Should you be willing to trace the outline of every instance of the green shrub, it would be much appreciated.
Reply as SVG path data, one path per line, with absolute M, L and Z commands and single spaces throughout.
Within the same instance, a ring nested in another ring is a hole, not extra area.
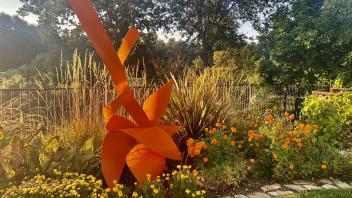
M 343 120 L 341 115 L 338 110 L 339 109 L 338 105 L 333 102 L 334 97 L 323 97 L 309 96 L 305 98 L 303 106 L 301 113 L 303 119 L 307 122 L 318 126 L 319 128 L 318 134 L 321 138 L 320 139 L 327 142 L 331 142 L 333 144 L 341 144 L 341 140 L 345 133 L 343 131 Z

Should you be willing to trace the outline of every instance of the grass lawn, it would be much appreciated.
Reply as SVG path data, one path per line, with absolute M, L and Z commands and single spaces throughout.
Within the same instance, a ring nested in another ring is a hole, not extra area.
M 323 190 L 311 192 L 303 193 L 304 194 L 286 196 L 280 197 L 283 198 L 350 198 L 350 197 L 352 198 L 352 189 L 346 190 L 339 189 L 337 190 Z

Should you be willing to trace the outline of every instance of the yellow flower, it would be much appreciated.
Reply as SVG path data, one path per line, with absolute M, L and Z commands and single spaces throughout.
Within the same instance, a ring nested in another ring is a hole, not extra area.
M 231 131 L 232 133 L 236 133 L 237 132 L 237 128 L 233 127 L 231 127 Z
M 235 141 L 231 141 L 231 145 L 234 146 L 235 146 L 236 142 Z
M 237 148 L 238 147 L 240 149 L 244 146 L 242 144 L 238 144 Z
M 138 193 L 137 192 L 133 192 L 132 195 L 132 197 L 138 197 Z
M 251 170 L 251 166 L 247 166 L 247 170 L 250 171 Z
M 201 195 L 201 191 L 196 191 L 196 195 Z
M 227 125 L 223 125 L 222 128 L 222 129 L 226 129 L 227 127 Z
M 152 184 L 151 183 L 150 188 L 154 189 L 156 187 L 154 186 L 156 185 Z
M 177 169 L 181 169 L 183 167 L 181 165 L 177 165 Z
M 228 138 L 227 134 L 226 136 L 225 134 L 223 137 L 223 141 L 224 139 L 226 141 Z
M 197 175 L 198 177 L 198 171 L 197 170 L 193 170 L 192 173 L 192 175 L 196 177 Z
M 322 164 L 320 166 L 322 170 L 323 168 L 323 170 L 327 169 L 327 165 L 326 164 Z
M 292 164 L 290 164 L 289 167 L 292 171 L 294 169 L 294 165 Z
M 254 163 L 255 161 L 255 159 L 250 159 L 250 163 Z
M 155 188 L 154 190 L 153 188 L 153 193 L 156 194 L 160 193 L 159 192 L 159 190 Z
M 189 189 L 186 189 L 185 191 L 188 195 L 191 191 Z
M 204 190 L 201 191 L 202 194 L 206 194 L 206 191 Z
M 278 154 L 274 153 L 272 153 L 273 158 L 276 159 L 278 158 Z

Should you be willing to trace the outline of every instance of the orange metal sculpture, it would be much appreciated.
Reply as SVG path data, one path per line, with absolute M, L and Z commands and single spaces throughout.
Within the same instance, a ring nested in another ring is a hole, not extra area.
M 123 64 L 139 36 L 139 32 L 133 28 L 130 29 L 123 40 L 117 54 L 112 44 L 99 19 L 90 0 L 69 0 L 71 7 L 78 17 L 84 30 L 87 34 L 97 52 L 106 66 L 111 76 L 116 89 L 119 95 L 113 102 L 104 107 L 103 113 L 106 126 L 108 132 L 103 140 L 102 151 L 102 167 L 103 175 L 109 187 L 112 188 L 114 179 L 118 182 L 124 167 L 126 163 L 138 182 L 142 182 L 149 173 L 153 179 L 161 174 L 165 166 L 165 158 L 180 160 L 181 156 L 179 151 L 171 136 L 179 130 L 179 126 L 163 125 L 157 122 L 166 109 L 171 93 L 173 82 L 170 81 L 147 98 L 142 108 L 138 103 L 133 96 L 127 80 Z M 134 120 L 133 122 L 121 116 L 115 114 L 120 107 L 124 107 Z

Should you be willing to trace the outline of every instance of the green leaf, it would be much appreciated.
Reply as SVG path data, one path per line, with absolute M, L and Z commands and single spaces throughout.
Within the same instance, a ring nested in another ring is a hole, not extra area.
M 44 153 L 40 153 L 39 158 L 39 160 L 42 170 L 46 170 L 48 167 L 50 162 L 50 158 L 45 154 Z
M 50 139 L 49 140 L 45 146 L 45 148 L 44 148 L 46 151 L 56 153 L 58 151 L 60 144 L 59 146 L 59 142 L 57 138 L 58 137 L 54 137 Z

